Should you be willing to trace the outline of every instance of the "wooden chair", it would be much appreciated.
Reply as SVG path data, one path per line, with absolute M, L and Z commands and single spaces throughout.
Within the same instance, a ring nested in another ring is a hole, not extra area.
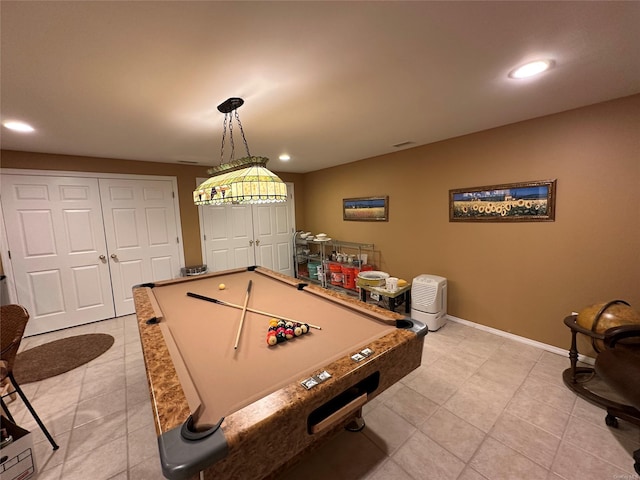
M 59 448 L 51 435 L 44 425 L 15 379 L 13 373 L 13 367 L 29 316 L 25 308 L 20 305 L 13 304 L 0 306 L 0 359 L 4 368 L 0 368 L 0 380 L 8 378 L 14 390 L 0 397 L 0 404 L 10 421 L 15 422 L 4 401 L 4 397 L 12 394 L 16 392 L 22 400 L 51 444 L 54 451 Z

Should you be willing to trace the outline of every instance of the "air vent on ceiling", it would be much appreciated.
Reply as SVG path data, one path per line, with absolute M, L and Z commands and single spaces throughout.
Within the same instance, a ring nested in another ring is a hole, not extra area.
M 407 141 L 392 145 L 393 147 L 398 148 L 403 147 L 414 144 L 414 142 L 412 141 Z

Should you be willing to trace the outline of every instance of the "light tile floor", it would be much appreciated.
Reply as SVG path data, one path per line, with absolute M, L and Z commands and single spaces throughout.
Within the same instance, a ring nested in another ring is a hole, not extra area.
M 640 429 L 622 420 L 617 431 L 604 426 L 604 411 L 580 399 L 562 384 L 561 373 L 568 365 L 568 358 L 455 322 L 450 321 L 439 331 L 426 335 L 422 366 L 365 406 L 366 429 L 359 433 L 343 432 L 288 471 L 282 473 L 279 480 L 352 479 L 383 480 L 439 479 L 479 480 L 518 479 L 569 480 L 636 479 L 630 452 L 640 447 Z M 132 480 L 161 479 L 154 428 L 135 316 L 128 316 L 25 339 L 21 347 L 25 349 L 66 336 L 97 332 L 113 334 L 116 343 L 108 352 L 86 365 L 62 375 L 23 387 L 61 447 L 54 451 L 18 399 L 9 406 L 17 422 L 34 433 L 36 456 L 41 480 Z

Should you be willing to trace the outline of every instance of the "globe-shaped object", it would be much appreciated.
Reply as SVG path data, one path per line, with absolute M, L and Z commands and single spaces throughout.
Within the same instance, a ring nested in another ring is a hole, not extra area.
M 598 334 L 603 334 L 607 329 L 621 325 L 636 324 L 640 324 L 640 314 L 629 306 L 627 302 L 620 300 L 614 300 L 612 301 L 595 304 L 585 308 L 577 316 L 576 323 L 582 327 Z M 597 354 L 605 348 L 603 341 L 592 337 L 592 345 Z

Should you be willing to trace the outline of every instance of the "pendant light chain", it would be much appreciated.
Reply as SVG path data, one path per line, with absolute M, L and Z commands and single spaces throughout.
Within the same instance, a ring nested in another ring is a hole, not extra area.
M 249 150 L 248 144 L 243 130 L 242 124 L 239 117 L 238 113 L 236 108 L 234 111 L 237 122 L 240 128 L 241 133 L 244 143 L 248 158 L 249 157 L 251 157 Z
M 231 150 L 229 161 L 233 161 L 235 157 L 235 146 L 233 134 L 233 119 L 230 112 L 225 114 L 225 117 L 223 123 L 223 131 L 221 147 L 221 157 L 220 164 L 225 163 L 224 156 L 224 150 L 227 131 L 227 126 L 229 131 L 229 139 Z M 247 155 L 249 157 L 251 156 L 248 145 L 240 119 L 237 110 L 233 110 L 236 121 L 240 129 Z
M 221 147 L 220 164 L 221 166 L 224 162 L 224 150 L 227 127 L 227 124 L 228 114 L 225 114 L 225 117 L 223 123 L 223 131 Z
M 225 118 L 228 114 L 229 120 L 229 137 L 231 148 L 231 152 L 229 161 L 233 161 L 235 157 L 235 147 L 233 133 L 233 120 L 230 113 L 225 115 Z

